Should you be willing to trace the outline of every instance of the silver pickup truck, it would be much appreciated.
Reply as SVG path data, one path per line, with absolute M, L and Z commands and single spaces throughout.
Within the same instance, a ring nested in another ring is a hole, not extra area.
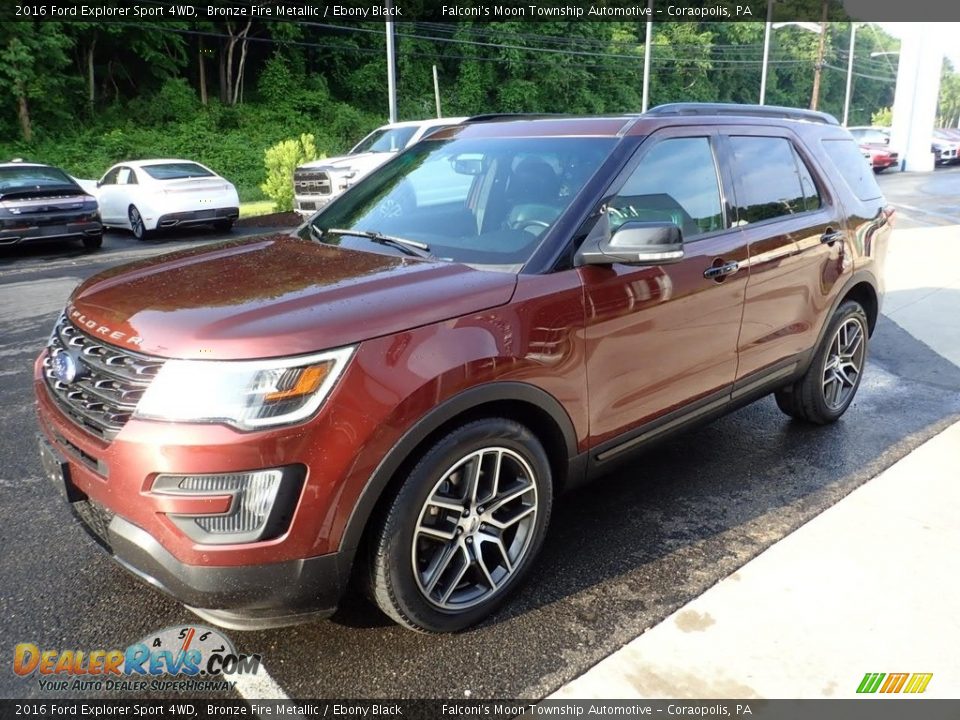
M 388 161 L 398 152 L 414 144 L 426 135 L 439 129 L 462 123 L 467 118 L 455 117 L 393 123 L 385 125 L 370 133 L 345 155 L 311 162 L 298 167 L 294 173 L 294 208 L 302 217 L 307 217 L 323 207 L 362 177 Z

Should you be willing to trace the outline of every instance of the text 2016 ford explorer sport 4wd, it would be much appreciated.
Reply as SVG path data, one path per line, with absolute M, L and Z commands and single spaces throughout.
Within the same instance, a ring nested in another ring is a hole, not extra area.
M 124 567 L 183 601 L 202 617 L 229 627 L 264 627 L 333 611 L 350 576 L 360 577 L 383 612 L 412 629 L 451 632 L 482 620 L 522 581 L 543 542 L 557 493 L 603 471 L 654 439 L 773 392 L 782 411 L 797 419 L 826 424 L 842 416 L 857 391 L 881 299 L 882 267 L 892 216 L 856 143 L 830 116 L 773 107 L 678 105 L 626 117 L 490 119 L 444 130 L 402 153 L 337 199 L 293 237 L 271 236 L 183 252 L 102 273 L 78 286 L 34 368 L 45 467 L 85 524 Z

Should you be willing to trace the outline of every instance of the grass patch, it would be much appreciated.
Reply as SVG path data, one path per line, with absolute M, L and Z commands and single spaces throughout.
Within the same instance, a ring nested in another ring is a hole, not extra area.
M 252 217 L 269 214 L 275 212 L 274 203 L 269 200 L 260 200 L 262 201 L 244 202 L 240 203 L 239 214 L 240 218 Z

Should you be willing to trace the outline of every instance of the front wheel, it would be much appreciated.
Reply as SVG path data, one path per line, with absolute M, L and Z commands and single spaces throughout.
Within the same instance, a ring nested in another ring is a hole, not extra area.
M 822 342 L 804 376 L 798 381 L 776 392 L 775 397 L 779 408 L 785 413 L 795 418 L 822 425 L 832 423 L 841 417 L 850 405 L 859 387 L 865 363 L 869 335 L 866 315 L 861 305 L 854 300 L 845 300 L 834 315 Z
M 491 614 L 528 571 L 544 540 L 552 505 L 552 481 L 549 463 L 542 445 L 527 427 L 506 418 L 487 418 L 460 426 L 433 445 L 414 467 L 384 513 L 372 539 L 369 563 L 371 596 L 382 611 L 401 625 L 423 632 L 454 632 L 475 624 Z

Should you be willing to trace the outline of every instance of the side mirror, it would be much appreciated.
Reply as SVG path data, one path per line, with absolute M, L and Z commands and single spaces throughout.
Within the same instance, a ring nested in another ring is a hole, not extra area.
M 97 182 L 96 180 L 96 186 L 97 188 L 101 188 L 103 184 L 102 180 L 98 180 Z
M 465 155 L 457 156 L 451 159 L 454 172 L 461 175 L 474 176 L 478 176 L 482 174 L 483 170 L 483 157 L 478 155 Z
M 646 265 L 660 265 L 678 261 L 683 258 L 682 231 L 676 224 L 664 222 L 648 222 L 630 221 L 625 223 L 608 238 L 588 238 L 577 254 L 577 265 L 609 265 L 615 263 Z

